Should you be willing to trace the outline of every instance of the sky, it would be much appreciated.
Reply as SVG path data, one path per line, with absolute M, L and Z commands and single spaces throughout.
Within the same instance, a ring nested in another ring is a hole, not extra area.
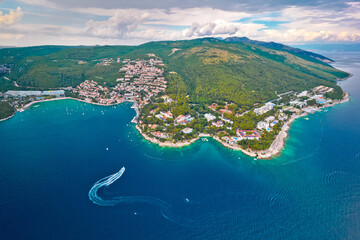
M 321 0 L 177 0 L 31 0 L 0 0 L 0 46 L 70 45 L 136 45 L 151 41 L 189 39 L 205 37 L 220 37 L 245 36 L 252 39 L 263 41 L 272 41 L 286 44 L 331 43 L 360 43 L 360 1 Z

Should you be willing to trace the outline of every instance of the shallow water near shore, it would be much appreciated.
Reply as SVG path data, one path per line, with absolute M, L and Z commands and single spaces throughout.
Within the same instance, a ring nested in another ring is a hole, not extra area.
M 201 140 L 189 146 L 179 149 L 162 148 L 143 139 L 130 121 L 135 114 L 130 102 L 113 107 L 96 106 L 72 100 L 66 100 L 42 103 L 16 115 L 7 121 L 0 122 L 0 209 L 0 239 L 360 239 L 360 56 L 356 53 L 332 54 L 325 55 L 337 61 L 336 67 L 352 73 L 353 77 L 339 84 L 350 94 L 351 100 L 305 118 L 298 119 L 292 124 L 284 151 L 279 157 L 271 160 L 255 160 L 237 151 L 227 149 L 211 138 L 206 142 Z M 138 201 L 145 198 L 129 198 L 112 206 L 97 205 L 89 200 L 88 192 L 98 180 L 118 172 L 124 165 L 126 170 L 121 177 L 109 186 L 100 188 L 96 193 L 104 199 L 117 199 L 124 196 L 145 197 L 146 201 Z

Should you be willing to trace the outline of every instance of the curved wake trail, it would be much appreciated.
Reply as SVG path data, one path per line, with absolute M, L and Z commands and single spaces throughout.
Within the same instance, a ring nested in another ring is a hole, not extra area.
M 114 197 L 110 199 L 104 199 L 100 197 L 97 193 L 100 188 L 109 186 L 121 177 L 125 171 L 125 167 L 122 167 L 120 171 L 116 173 L 103 178 L 96 182 L 90 190 L 88 194 L 90 200 L 95 204 L 102 206 L 114 206 L 120 204 L 124 204 L 143 203 L 156 206 L 160 208 L 160 211 L 163 217 L 173 222 L 182 225 L 194 226 L 190 223 L 192 222 L 179 217 L 172 213 L 170 209 L 170 205 L 166 202 L 160 199 L 154 197 L 140 196 L 126 196 Z

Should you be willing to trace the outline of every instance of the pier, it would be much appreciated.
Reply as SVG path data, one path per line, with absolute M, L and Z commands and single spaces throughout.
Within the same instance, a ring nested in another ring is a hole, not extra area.
M 139 117 L 140 113 L 139 106 L 136 100 L 134 98 L 134 103 L 131 108 L 132 108 L 136 111 L 136 115 L 132 120 L 131 122 L 133 123 L 137 123 L 137 121 Z

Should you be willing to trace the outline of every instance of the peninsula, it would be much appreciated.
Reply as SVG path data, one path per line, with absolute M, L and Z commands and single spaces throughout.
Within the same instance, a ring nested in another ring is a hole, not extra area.
M 202 137 L 212 137 L 228 148 L 242 151 L 246 154 L 257 158 L 266 159 L 281 153 L 289 127 L 294 120 L 322 109 L 349 100 L 349 96 L 337 84 L 338 80 L 346 79 L 350 75 L 329 65 L 332 60 L 317 54 L 279 44 L 261 42 L 243 38 L 231 38 L 223 40 L 209 38 L 183 41 L 153 42 L 137 46 L 65 47 L 48 46 L 17 49 L 0 49 L 2 56 L 0 63 L 2 67 L 1 88 L 1 118 L 12 117 L 15 109 L 22 110 L 37 101 L 71 98 L 95 104 L 106 105 L 118 104 L 127 101 L 133 101 L 136 112 L 133 122 L 144 138 L 161 146 L 178 147 L 189 145 Z

